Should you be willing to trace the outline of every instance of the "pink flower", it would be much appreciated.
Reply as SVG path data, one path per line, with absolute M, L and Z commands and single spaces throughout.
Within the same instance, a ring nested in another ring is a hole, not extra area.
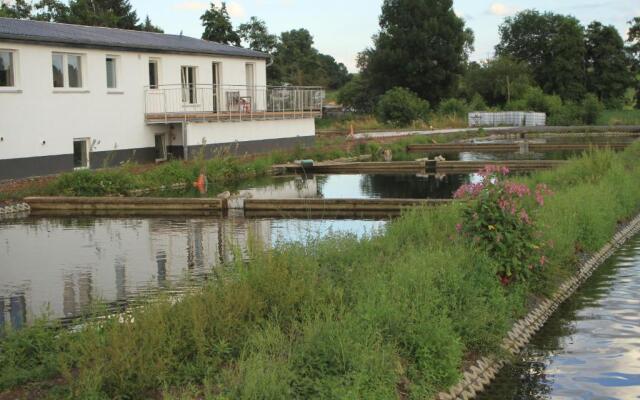
M 456 225 L 456 230 L 459 234 L 462 230 L 462 225 L 463 224 L 459 223 L 457 224 Z
M 536 201 L 540 207 L 544 205 L 544 197 L 547 196 L 553 195 L 553 192 L 548 188 L 546 184 L 538 184 L 536 187 L 535 194 Z
M 520 212 L 519 216 L 522 222 L 525 222 L 526 224 L 530 224 L 531 222 L 530 218 L 528 214 L 525 209 L 522 209 Z
M 540 265 L 543 266 L 546 264 L 547 260 L 547 259 L 543 254 L 540 259 Z

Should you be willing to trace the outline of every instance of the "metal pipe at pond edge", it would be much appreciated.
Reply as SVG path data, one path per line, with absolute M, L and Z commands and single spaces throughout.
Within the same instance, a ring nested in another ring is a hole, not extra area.
M 522 319 L 516 322 L 500 346 L 511 355 L 516 355 L 529 341 L 561 304 L 575 292 L 592 274 L 598 267 L 629 239 L 640 231 L 640 213 L 635 218 L 617 232 L 612 239 L 586 261 L 582 263 L 578 271 L 573 277 L 566 280 L 557 290 L 552 297 L 545 300 L 530 312 Z M 465 370 L 461 381 L 446 392 L 439 393 L 435 398 L 439 400 L 462 399 L 466 400 L 475 398 L 495 377 L 499 370 L 508 362 L 504 359 L 491 356 L 487 356 L 482 358 Z

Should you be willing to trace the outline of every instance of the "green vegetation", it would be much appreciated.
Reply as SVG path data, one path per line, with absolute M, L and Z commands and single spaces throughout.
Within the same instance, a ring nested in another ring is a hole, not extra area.
M 500 263 L 488 251 L 455 232 L 463 213 L 463 204 L 411 210 L 389 225 L 385 233 L 361 239 L 348 235 L 332 236 L 303 245 L 288 244 L 265 250 L 254 248 L 246 258 L 241 257 L 217 270 L 217 280 L 176 302 L 164 297 L 124 316 L 86 324 L 75 333 L 45 328 L 42 323 L 18 332 L 8 331 L 0 345 L 0 391 L 30 382 L 60 377 L 54 395 L 78 398 L 260 398 L 426 398 L 456 382 L 466 357 L 499 353 L 499 343 L 515 318 L 523 315 L 533 296 L 548 294 L 565 277 L 573 273 L 581 253 L 595 251 L 610 238 L 618 223 L 637 213 L 640 200 L 640 142 L 621 153 L 606 151 L 590 152 L 563 167 L 518 180 L 532 189 L 543 183 L 555 192 L 531 216 L 541 230 L 541 241 L 553 244 L 545 250 L 547 261 L 527 280 L 516 280 L 506 287 L 495 277 Z
M 597 121 L 597 125 L 607 125 L 611 126 L 620 125 L 640 125 L 640 109 L 634 109 L 632 110 L 606 110 L 601 113 Z
M 426 120 L 429 110 L 429 103 L 421 99 L 414 93 L 407 89 L 398 87 L 390 90 L 381 97 L 376 108 L 376 116 L 379 121 L 383 121 L 394 126 L 406 126 L 418 120 Z

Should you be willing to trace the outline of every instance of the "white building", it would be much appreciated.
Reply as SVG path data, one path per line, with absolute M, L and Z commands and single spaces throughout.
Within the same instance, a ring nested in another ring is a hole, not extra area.
M 258 152 L 312 142 L 315 134 L 314 118 L 321 114 L 323 92 L 319 87 L 266 87 L 267 54 L 182 36 L 113 29 L 0 18 L 0 180 L 68 171 L 77 168 L 99 168 L 129 161 L 152 162 L 173 157 L 188 157 L 203 150 L 208 156 L 222 147 L 238 153 Z

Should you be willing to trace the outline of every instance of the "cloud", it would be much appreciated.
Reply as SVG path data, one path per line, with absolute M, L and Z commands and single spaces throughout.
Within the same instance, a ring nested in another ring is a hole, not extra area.
M 504 17 L 513 15 L 521 10 L 518 7 L 512 6 L 502 3 L 492 3 L 489 8 L 487 12 L 492 15 Z
M 207 10 L 210 6 L 210 2 L 194 1 L 182 1 L 184 2 L 177 3 L 173 5 L 173 9 L 177 10 L 188 11 L 202 11 Z M 246 13 L 244 7 L 239 3 L 235 1 L 229 1 L 231 2 L 226 2 L 227 10 L 231 17 L 241 18 L 245 17 Z M 223 1 L 219 0 L 214 0 L 213 2 L 217 7 L 221 7 Z

